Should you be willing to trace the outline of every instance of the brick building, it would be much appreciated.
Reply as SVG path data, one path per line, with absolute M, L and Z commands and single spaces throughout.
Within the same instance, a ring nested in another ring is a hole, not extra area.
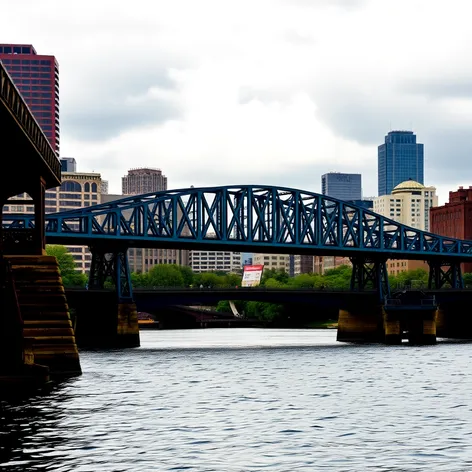
M 459 239 L 472 240 L 472 185 L 467 189 L 461 187 L 456 191 L 449 191 L 449 202 L 446 202 L 445 205 L 431 208 L 430 210 L 431 232 L 440 235 Z M 463 273 L 472 273 L 472 263 L 462 263 L 462 269 Z

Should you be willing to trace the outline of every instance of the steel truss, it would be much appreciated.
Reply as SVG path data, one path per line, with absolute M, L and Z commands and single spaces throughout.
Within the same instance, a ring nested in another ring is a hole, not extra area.
M 132 301 L 132 287 L 130 274 L 127 255 L 127 247 L 111 252 L 103 247 L 99 246 L 91 246 L 90 250 L 92 254 L 92 258 L 89 279 L 88 290 L 103 289 L 107 278 L 111 277 L 116 289 L 117 296 L 119 302 L 128 301 Z
M 352 269 L 351 281 L 350 286 L 351 290 L 357 290 L 362 291 L 369 288 L 377 291 L 380 303 L 382 303 L 385 299 L 390 297 L 390 288 L 386 264 L 386 259 L 379 258 L 351 257 Z
M 127 197 L 120 200 L 66 212 L 46 215 L 46 239 L 49 244 L 86 245 L 106 244 L 110 248 L 117 244 L 123 247 L 198 249 L 340 256 L 428 260 L 440 257 L 448 260 L 461 261 L 472 260 L 472 242 L 440 236 L 403 225 L 391 219 L 350 203 L 307 191 L 279 187 L 248 185 L 181 189 Z M 4 214 L 3 225 L 5 231 L 26 229 L 34 226 L 34 216 Z
M 450 288 L 459 289 L 464 288 L 464 283 L 460 263 L 455 261 L 431 260 L 428 261 L 429 269 L 428 288 L 433 289 L 439 289 L 446 285 L 450 285 Z

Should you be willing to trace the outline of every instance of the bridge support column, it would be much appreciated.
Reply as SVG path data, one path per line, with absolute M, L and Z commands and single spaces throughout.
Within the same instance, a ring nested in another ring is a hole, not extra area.
M 337 341 L 343 342 L 360 343 L 375 343 L 382 342 L 384 338 L 384 334 L 382 322 L 382 307 L 378 305 L 372 305 L 374 306 L 354 307 L 339 310 L 337 337 Z
M 401 320 L 398 313 L 387 313 L 384 308 L 383 313 L 384 339 L 384 343 L 390 345 L 398 345 L 402 343 L 403 334 L 402 331 Z
M 442 338 L 461 339 L 472 339 L 472 319 L 470 315 L 472 311 L 470 295 L 466 293 L 457 294 L 457 299 L 453 301 L 439 304 L 436 321 L 437 336 Z
M 411 313 L 408 322 L 408 340 L 410 344 L 421 345 L 429 345 L 436 344 L 436 321 L 438 313 L 438 309 L 433 309 L 431 310 Z
M 390 292 L 386 267 L 386 260 L 378 258 L 368 258 L 363 256 L 350 258 L 353 266 L 351 280 L 351 290 L 362 291 L 368 289 L 377 291 L 377 299 L 376 303 L 369 306 L 356 307 L 356 306 L 340 310 L 338 321 L 338 331 L 337 340 L 344 342 L 384 342 L 383 300 Z
M 459 289 L 463 289 L 464 285 L 460 263 L 455 261 L 431 260 L 428 263 L 430 268 L 429 272 L 428 285 L 428 289 L 439 289 L 446 285 L 450 285 L 450 288 Z
M 117 308 L 118 313 L 117 324 L 117 347 L 138 347 L 140 344 L 137 310 L 135 302 L 119 302 Z
M 105 288 L 106 283 L 114 284 L 116 291 L 115 303 L 107 304 L 103 310 L 104 305 L 99 296 L 97 298 L 96 306 L 88 308 L 88 312 L 94 311 L 97 316 L 92 318 L 82 309 L 77 313 L 80 332 L 83 336 L 78 336 L 79 346 L 85 345 L 92 347 L 138 347 L 140 343 L 137 309 L 132 296 L 132 288 L 127 257 L 127 248 L 118 248 L 112 252 L 102 246 L 94 246 L 90 248 L 92 255 L 92 260 L 88 286 L 90 291 L 97 291 Z M 96 336 L 90 334 L 90 330 L 96 330 Z

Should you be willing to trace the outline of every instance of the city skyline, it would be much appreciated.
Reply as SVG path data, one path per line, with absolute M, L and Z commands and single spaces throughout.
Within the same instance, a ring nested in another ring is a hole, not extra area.
M 472 116 L 468 95 L 469 72 L 467 66 L 455 59 L 468 53 L 466 15 L 456 15 L 458 0 L 446 11 L 439 2 L 400 1 L 390 5 L 368 1 L 288 1 L 239 3 L 201 2 L 140 2 L 133 11 L 110 7 L 111 2 L 84 3 L 82 9 L 71 12 L 61 1 L 49 0 L 46 16 L 44 6 L 28 0 L 20 5 L 10 2 L 1 42 L 33 45 L 37 50 L 57 57 L 61 73 L 61 156 L 75 156 L 84 172 L 100 172 L 110 183 L 110 193 L 119 193 L 122 175 L 131 167 L 159 167 L 169 177 L 169 188 L 252 183 L 289 186 L 320 193 L 320 175 L 332 171 L 363 174 L 364 195 L 377 195 L 377 146 L 388 131 L 396 129 L 413 130 L 425 147 L 425 184 L 436 186 L 441 203 L 447 200 L 449 190 L 470 184 L 468 128 Z M 449 33 L 445 30 L 453 18 L 455 26 Z M 401 23 L 404 35 L 394 34 Z M 436 34 L 441 24 L 443 35 Z

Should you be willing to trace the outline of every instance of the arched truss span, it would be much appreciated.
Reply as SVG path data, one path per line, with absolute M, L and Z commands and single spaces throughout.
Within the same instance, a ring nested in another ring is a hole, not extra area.
M 46 237 L 49 244 L 106 244 L 127 247 L 169 247 L 193 249 L 222 250 L 303 254 L 359 256 L 378 256 L 391 258 L 463 260 L 472 259 L 472 242 L 448 238 L 412 228 L 358 206 L 315 193 L 296 189 L 253 185 L 182 189 L 132 196 L 108 203 L 46 216 Z M 34 226 L 33 217 L 4 215 L 4 228 L 25 228 Z

